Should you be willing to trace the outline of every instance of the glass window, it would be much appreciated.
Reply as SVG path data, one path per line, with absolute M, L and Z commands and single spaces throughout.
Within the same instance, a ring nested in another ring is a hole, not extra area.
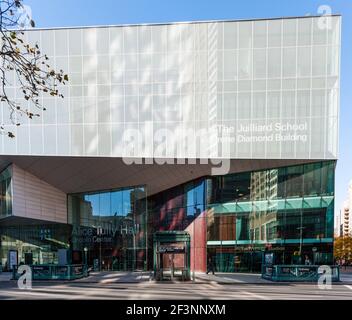
M 326 210 L 324 209 L 319 209 L 315 210 L 304 210 L 302 219 L 303 237 L 304 238 L 316 239 L 325 238 L 326 236 L 325 232 L 326 228 Z
M 118 217 L 135 215 L 140 214 L 145 214 L 145 205 L 139 203 L 145 201 L 145 193 L 144 188 L 132 188 L 130 189 L 121 189 L 96 193 L 78 194 L 69 195 L 69 215 L 70 213 L 69 221 L 76 221 L 77 216 L 81 222 L 80 223 L 86 225 L 86 223 L 92 224 L 102 222 L 95 217 Z M 78 205 L 74 203 L 78 201 Z
M 232 215 L 221 215 L 217 221 L 215 222 L 219 223 L 219 238 L 215 240 L 220 240 L 224 241 L 229 240 L 235 240 L 236 238 L 236 215 L 230 214 Z
M 88 194 L 84 199 L 86 203 L 85 202 L 86 209 L 87 219 L 91 213 L 92 216 L 100 216 L 100 195 L 98 194 Z
M 287 167 L 286 176 L 286 197 L 302 197 L 303 195 L 303 166 L 293 166 L 291 167 Z
M 8 167 L 8 168 L 1 172 L 0 175 L 0 218 L 3 218 L 12 214 L 12 171 L 11 167 Z
M 132 197 L 132 190 L 127 189 L 122 191 L 123 214 L 125 216 L 129 215 L 132 213 L 133 205 L 132 201 L 134 200 Z
M 114 191 L 112 192 L 111 193 L 111 210 L 112 216 L 122 216 L 123 214 L 122 195 L 124 194 L 120 191 Z
M 302 225 L 302 214 L 300 210 L 296 211 L 296 210 L 292 211 L 286 211 L 285 214 L 285 222 L 282 226 L 283 236 L 284 239 L 301 239 L 301 230 L 303 234 L 303 230 L 300 228 Z
M 308 164 L 304 166 L 304 195 L 307 196 L 315 196 L 320 194 L 321 192 L 321 164 L 319 163 L 314 163 L 312 164 Z
M 248 213 L 237 213 L 235 219 L 235 239 L 238 240 L 250 240 L 249 217 Z
M 322 195 L 333 195 L 334 191 L 334 174 L 335 166 L 334 162 L 324 162 L 322 163 L 321 172 L 321 189 Z
M 190 183 L 185 186 L 186 200 L 186 205 L 187 215 L 193 216 L 193 215 L 197 216 L 205 210 L 204 202 L 205 182 L 201 181 L 202 182 Z M 181 202 L 180 205 L 182 205 Z
M 111 208 L 111 193 L 109 192 L 105 192 L 107 193 L 100 193 L 99 196 L 99 215 L 102 216 L 110 216 L 112 215 Z

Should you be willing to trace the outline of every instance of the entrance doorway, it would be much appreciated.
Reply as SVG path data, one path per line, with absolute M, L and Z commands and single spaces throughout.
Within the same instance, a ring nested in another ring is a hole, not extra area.
M 175 279 L 190 280 L 190 236 L 188 232 L 182 231 L 165 231 L 163 232 L 158 232 L 154 233 L 153 237 L 154 259 L 153 257 L 154 273 L 154 278 L 159 281 L 166 280 L 173 280 Z

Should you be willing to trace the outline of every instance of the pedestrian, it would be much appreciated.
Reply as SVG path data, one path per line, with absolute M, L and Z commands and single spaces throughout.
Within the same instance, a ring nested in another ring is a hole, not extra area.
M 210 257 L 208 260 L 207 270 L 206 274 L 209 274 L 207 273 L 212 272 L 213 276 L 215 274 L 213 261 L 212 260 Z
M 309 259 L 308 255 L 305 255 L 305 265 L 311 265 L 310 259 Z

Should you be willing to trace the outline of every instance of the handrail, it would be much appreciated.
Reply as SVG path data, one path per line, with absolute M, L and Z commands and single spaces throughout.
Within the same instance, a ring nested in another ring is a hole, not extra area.
M 78 279 L 84 277 L 88 277 L 89 273 L 87 265 L 81 264 L 64 265 L 46 264 L 40 265 L 30 265 L 32 276 L 32 280 L 71 280 Z M 16 280 L 22 275 L 17 272 L 18 268 L 19 267 L 14 267 L 12 273 L 12 279 Z

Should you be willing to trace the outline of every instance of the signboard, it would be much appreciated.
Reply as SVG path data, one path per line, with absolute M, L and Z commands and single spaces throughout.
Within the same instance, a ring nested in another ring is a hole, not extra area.
M 160 252 L 158 253 L 181 253 L 185 252 L 185 248 L 182 246 L 178 247 L 172 246 L 160 246 L 158 251 Z
M 274 254 L 272 253 L 266 253 L 265 256 L 265 265 L 272 265 L 273 263 Z
M 50 278 L 51 274 L 50 271 L 50 267 L 48 266 L 37 266 L 35 265 L 32 267 L 33 277 L 40 278 Z

